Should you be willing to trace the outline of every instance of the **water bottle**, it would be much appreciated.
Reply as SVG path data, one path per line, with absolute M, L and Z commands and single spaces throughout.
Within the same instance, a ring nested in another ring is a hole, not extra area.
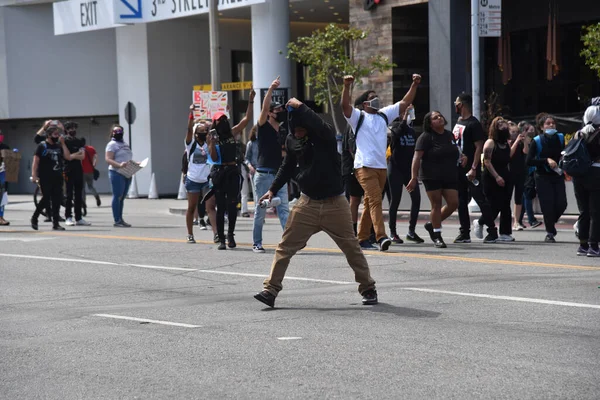
M 478 179 L 476 178 L 475 178 L 471 181 L 470 181 L 474 186 L 478 186 L 480 183 Z M 468 177 L 468 173 L 466 174 L 467 178 L 468 179 L 469 179 Z
M 278 197 L 273 197 L 271 201 L 267 200 L 263 200 L 260 204 L 260 207 L 263 208 L 276 207 L 280 205 L 281 203 L 281 199 Z

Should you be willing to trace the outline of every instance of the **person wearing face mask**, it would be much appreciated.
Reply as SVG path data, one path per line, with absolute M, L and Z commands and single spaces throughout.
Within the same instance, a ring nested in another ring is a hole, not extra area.
M 77 158 L 66 162 L 64 168 L 66 184 L 66 199 L 65 216 L 66 220 L 65 225 L 70 226 L 88 226 L 92 224 L 82 218 L 83 187 L 84 183 L 82 161 L 85 156 L 84 145 L 82 141 L 76 136 L 78 124 L 68 120 L 64 125 L 66 135 L 65 142 L 72 155 L 83 155 L 81 159 Z M 74 204 L 74 211 L 75 219 L 73 219 L 73 202 Z
M 467 93 L 461 93 L 454 102 L 455 110 L 459 118 L 453 130 L 454 137 L 463 154 L 467 156 L 468 160 L 467 165 L 458 167 L 459 197 L 458 211 L 460 224 L 460 232 L 453 242 L 458 243 L 471 243 L 470 231 L 471 224 L 468 205 L 471 199 L 475 200 L 481 211 L 481 217 L 473 221 L 473 228 L 475 236 L 479 239 L 484 239 L 484 243 L 494 243 L 493 238 L 497 233 L 494 220 L 491 216 L 491 208 L 485 197 L 481 186 L 472 183 L 476 181 L 481 182 L 481 171 L 480 164 L 483 147 L 486 136 L 480 121 L 472 113 L 472 96 Z M 488 237 L 483 237 L 483 225 L 488 225 Z
M 414 101 L 421 76 L 413 73 L 411 87 L 402 100 L 392 105 L 382 108 L 380 100 L 374 91 L 366 91 L 367 97 L 363 104 L 364 111 L 360 111 L 352 106 L 350 102 L 350 93 L 354 80 L 354 76 L 347 76 L 343 78 L 344 85 L 342 95 L 342 108 L 345 118 L 351 126 L 354 134 L 356 145 L 356 152 L 354 160 L 354 173 L 364 192 L 364 210 L 359 224 L 358 239 L 363 249 L 372 249 L 373 247 L 369 240 L 372 226 L 374 227 L 377 243 L 380 251 L 387 251 L 392 242 L 387 236 L 383 218 L 382 197 L 387 179 L 387 166 L 386 157 L 388 124 L 404 114 L 407 107 Z
M 186 214 L 186 225 L 188 234 L 187 239 L 187 243 L 196 243 L 193 234 L 193 221 L 198 205 L 200 197 L 208 187 L 208 180 L 211 166 L 207 164 L 208 158 L 208 146 L 206 142 L 207 136 L 211 123 L 207 120 L 200 120 L 195 123 L 193 113 L 194 105 L 191 105 L 186 136 L 184 141 L 188 163 L 188 167 L 184 183 L 187 194 L 188 206 Z M 214 222 L 215 215 L 208 215 L 213 218 Z
M 272 92 L 280 86 L 279 76 L 270 85 L 263 101 L 261 113 L 258 120 L 257 138 L 258 156 L 254 180 L 257 196 L 261 196 L 266 193 L 271 186 L 282 161 L 282 149 L 279 137 L 284 124 L 288 119 L 282 103 L 272 102 Z M 262 233 L 266 214 L 266 208 L 261 208 L 255 201 L 255 207 L 253 225 L 253 252 L 258 253 L 264 253 Z M 285 229 L 289 213 L 288 194 L 287 185 L 283 185 L 275 195 L 281 199 L 281 204 L 276 207 L 277 213 L 282 229 Z
M 405 111 L 402 120 L 398 119 L 393 122 L 390 128 L 392 133 L 391 144 L 391 155 L 388 161 L 388 179 L 391 195 L 391 199 L 389 209 L 389 224 L 392 240 L 396 243 L 402 243 L 402 240 L 398 237 L 396 228 L 397 212 L 402 196 L 403 186 L 407 186 L 411 178 L 411 170 L 417 136 L 415 131 L 412 127 L 412 116 L 410 112 L 415 109 L 412 104 Z M 411 207 L 408 234 L 406 236 L 406 240 L 416 243 L 422 243 L 425 241 L 416 234 L 415 230 L 420 208 L 421 199 L 420 190 L 415 190 L 410 192 L 411 202 Z
M 496 241 L 509 242 L 513 241 L 511 224 L 512 220 L 511 211 L 511 201 L 512 187 L 511 176 L 509 166 L 511 155 L 511 148 L 508 142 L 510 138 L 510 132 L 508 124 L 502 117 L 496 117 L 490 125 L 489 132 L 489 139 L 485 142 L 483 150 L 484 156 L 483 190 L 492 211 L 491 218 L 495 219 L 500 214 L 500 237 L 495 230 L 490 232 L 488 236 L 488 242 Z
M 78 157 L 80 161 L 83 157 L 81 154 L 71 154 L 65 143 L 65 138 L 60 136 L 64 129 L 63 125 L 58 121 L 46 121 L 43 128 L 47 140 L 39 144 L 34 154 L 31 181 L 39 185 L 43 196 L 31 218 L 31 225 L 34 230 L 38 230 L 38 218 L 42 211 L 49 208 L 51 202 L 52 214 L 53 230 L 61 231 L 65 230 L 59 223 L 59 215 L 60 207 L 63 195 L 63 159 L 70 161 Z
M 521 137 L 523 137 L 511 157 L 510 169 L 515 183 L 515 212 L 514 216 L 515 222 L 515 226 L 512 230 L 524 230 L 523 218 L 526 212 L 530 228 L 535 228 L 543 224 L 536 219 L 533 208 L 533 198 L 535 198 L 535 185 L 533 173 L 534 168 L 526 166 L 526 159 L 532 141 L 536 134 L 536 130 L 534 126 L 525 120 L 518 123 L 518 135 L 511 148 L 512 152 L 516 142 Z M 519 206 L 518 195 L 518 183 L 520 178 L 523 182 L 521 207 Z
M 567 201 L 565 184 L 563 172 L 558 166 L 558 162 L 564 149 L 564 135 L 556 130 L 555 118 L 548 114 L 543 114 L 539 119 L 538 127 L 543 133 L 535 138 L 531 143 L 527 159 L 527 165 L 535 167 L 535 183 L 546 230 L 545 242 L 554 243 L 557 232 L 555 225 L 567 207 Z
M 583 137 L 585 141 L 586 148 L 592 162 L 592 164 L 584 176 L 573 177 L 573 182 L 575 194 L 580 214 L 578 221 L 578 227 L 580 244 L 577 250 L 577 255 L 581 256 L 596 257 L 600 257 L 600 249 L 598 244 L 600 241 L 600 98 L 597 99 L 599 106 L 593 105 L 586 109 L 583 119 L 585 127 L 576 134 L 576 138 Z
M 5 174 L 2 156 L 0 153 L 0 203 L 2 202 L 3 196 L 7 191 L 7 184 L 5 180 Z M 11 224 L 4 219 L 5 206 L 0 205 L 0 226 L 7 226 Z M 10 147 L 4 143 L 4 136 L 0 129 L 0 150 L 10 150 Z
M 281 241 L 278 245 L 269 277 L 263 282 L 264 290 L 255 295 L 255 299 L 273 308 L 277 296 L 283 287 L 282 282 L 292 257 L 305 246 L 308 240 L 315 234 L 322 231 L 328 234 L 343 252 L 359 284 L 358 289 L 364 305 L 372 305 L 378 302 L 375 282 L 370 275 L 368 263 L 354 235 L 349 207 L 344 192 L 340 158 L 337 151 L 336 131 L 299 100 L 293 98 L 285 105 L 292 110 L 289 114 L 289 133 L 286 140 L 286 156 L 269 190 L 259 201 L 270 200 L 294 176 L 301 189 L 302 195 L 292 210 Z
M 245 117 L 232 129 L 226 114 L 219 112 L 213 115 L 213 124 L 208 136 L 208 146 L 210 158 L 214 165 L 211 172 L 211 178 L 217 207 L 216 220 L 219 243 L 218 249 L 223 250 L 236 247 L 234 234 L 237 218 L 237 205 L 239 200 L 241 184 L 241 178 L 239 166 L 242 161 L 238 144 L 235 138 L 243 132 L 247 125 L 253 118 L 253 105 L 255 93 L 252 89 L 249 98 L 248 106 Z M 228 229 L 226 238 L 224 228 L 226 211 L 228 216 Z M 213 129 L 216 135 L 209 134 Z
M 123 140 L 124 130 L 122 126 L 115 124 L 111 129 L 111 138 L 105 149 L 105 160 L 109 166 L 108 171 L 109 177 L 111 184 L 113 196 L 111 205 L 113 214 L 114 223 L 114 227 L 126 228 L 132 226 L 123 220 L 124 201 L 127 195 L 132 178 L 127 178 L 118 172 L 119 169 L 125 167 L 132 158 L 132 152 L 129 145 Z

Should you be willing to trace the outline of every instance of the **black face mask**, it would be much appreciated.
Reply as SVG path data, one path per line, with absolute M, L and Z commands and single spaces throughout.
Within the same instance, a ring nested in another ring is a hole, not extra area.
M 232 133 L 231 128 L 228 122 L 229 121 L 223 121 L 218 123 L 215 129 L 216 129 L 217 133 L 219 136 L 220 140 L 228 139 L 232 137 Z
M 285 111 L 281 111 L 277 113 L 276 114 L 276 121 L 280 123 L 282 123 L 286 121 L 287 119 L 287 112 Z
M 197 136 L 197 140 L 204 142 L 205 142 L 207 137 L 207 133 L 205 132 L 203 133 L 198 133 Z
M 68 134 L 69 136 L 74 137 L 76 136 L 76 131 L 69 131 Z
M 57 137 L 51 136 L 50 139 L 55 145 L 59 140 L 59 138 Z
M 113 138 L 117 141 L 122 141 L 123 139 L 123 133 L 117 134 L 116 132 L 114 135 L 113 133 Z
M 498 132 L 498 141 L 501 143 L 506 143 L 510 137 L 510 132 L 508 128 L 504 128 L 506 129 L 500 129 Z

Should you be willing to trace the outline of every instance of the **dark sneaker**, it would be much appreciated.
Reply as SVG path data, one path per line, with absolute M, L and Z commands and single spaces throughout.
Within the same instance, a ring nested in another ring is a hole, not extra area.
M 490 233 L 483 239 L 483 243 L 496 243 L 498 239 L 498 237 L 497 233 Z
M 544 241 L 547 243 L 556 243 L 556 241 L 553 234 L 548 233 L 546 236 Z
M 198 224 L 198 220 L 196 219 L 194 219 L 192 223 L 193 226 L 197 226 Z
M 249 218 L 250 216 L 251 215 L 247 212 L 243 213 L 242 212 L 242 217 L 245 218 Z
M 235 241 L 234 238 L 234 234 L 229 234 L 227 238 L 227 244 L 229 248 L 235 248 L 237 246 Z
M 220 243 L 220 239 L 217 233 L 216 235 L 215 233 L 214 238 L 213 240 L 215 244 Z
M 220 243 L 218 247 L 218 250 L 226 250 L 226 245 L 225 241 L 221 242 Z
M 255 299 L 272 308 L 274 308 L 274 305 L 276 296 L 275 296 L 268 291 L 267 290 L 263 290 L 255 295 L 254 296 Z
M 199 225 L 199 229 L 202 230 L 207 230 L 207 226 L 205 221 L 203 220 L 205 219 L 200 219 L 198 222 Z
M 370 241 L 371 240 L 366 240 L 359 243 L 362 250 L 374 250 L 376 249 Z
M 101 200 L 99 196 L 96 196 L 95 199 L 96 199 L 97 207 L 100 207 L 101 205 Z
M 31 225 L 32 229 L 36 230 L 37 231 L 39 227 L 38 226 L 38 221 L 37 219 L 32 217 L 31 220 Z
M 434 244 L 436 248 L 447 248 L 447 246 L 444 241 L 442 237 L 441 236 L 434 239 Z
M 52 222 L 52 221 L 51 217 L 46 217 L 44 220 L 44 222 Z
M 196 242 L 193 235 L 188 235 L 187 238 L 187 243 L 191 244 L 195 244 Z
M 393 243 L 398 244 L 403 244 L 404 242 L 397 234 L 393 234 L 391 239 Z
M 115 227 L 127 228 L 132 226 L 123 221 L 120 221 L 115 223 L 112 225 Z
M 590 246 L 589 251 L 588 249 L 587 257 L 600 257 L 600 248 L 598 247 L 593 248 L 595 247 Z
M 52 229 L 56 231 L 65 231 L 65 228 L 57 224 L 58 225 L 53 226 L 53 228 Z
M 369 289 L 362 293 L 362 301 L 363 305 L 373 305 L 378 303 L 377 291 L 374 289 Z
M 64 222 L 67 221 L 63 218 L 59 216 L 59 222 Z
M 577 252 L 577 256 L 587 256 L 590 246 L 586 244 L 582 244 L 578 247 Z
M 454 243 L 471 243 L 471 241 L 470 234 L 466 233 L 461 233 L 455 238 Z
M 392 242 L 389 238 L 385 237 L 378 241 L 379 250 L 382 252 L 384 252 L 388 250 Z
M 406 236 L 406 240 L 416 243 L 424 243 L 424 240 L 420 237 L 414 232 L 409 232 Z
M 253 245 L 253 252 L 256 253 L 265 253 L 265 249 L 261 246 L 263 245 Z
M 530 224 L 530 226 L 531 229 L 536 228 L 542 225 L 543 223 L 541 221 L 537 220 Z
M 425 230 L 429 233 L 431 240 L 434 241 L 435 239 L 434 230 L 433 226 L 431 222 L 427 222 L 424 226 Z

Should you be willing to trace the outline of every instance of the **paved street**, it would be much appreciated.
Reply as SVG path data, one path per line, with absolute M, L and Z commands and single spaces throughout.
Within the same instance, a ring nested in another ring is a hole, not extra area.
M 135 399 L 259 398 L 264 399 L 340 398 L 425 399 L 596 399 L 600 398 L 600 259 L 575 257 L 576 241 L 571 228 L 563 224 L 555 245 L 543 244 L 544 230 L 515 232 L 516 243 L 451 245 L 457 229 L 455 220 L 445 226 L 444 235 L 449 249 L 436 250 L 431 243 L 394 245 L 389 253 L 367 252 L 373 276 L 378 283 L 380 305 L 362 306 L 350 268 L 330 238 L 322 234 L 313 237 L 308 246 L 293 259 L 274 311 L 253 299 L 267 274 L 281 230 L 277 219 L 268 219 L 265 230 L 266 255 L 251 252 L 252 219 L 238 219 L 237 250 L 217 251 L 210 231 L 196 231 L 197 245 L 185 244 L 184 216 L 168 214 L 171 207 L 184 207 L 185 202 L 173 200 L 126 200 L 124 216 L 133 228 L 113 228 L 108 196 L 101 208 L 90 207 L 87 219 L 93 226 L 67 228 L 67 232 L 53 233 L 50 224 L 40 222 L 40 232 L 34 232 L 28 224 L 34 205 L 27 196 L 13 196 L 5 214 L 12 226 L 0 228 L 0 399 Z M 402 219 L 399 232 L 406 232 L 406 221 Z M 421 226 L 418 233 L 427 236 Z

